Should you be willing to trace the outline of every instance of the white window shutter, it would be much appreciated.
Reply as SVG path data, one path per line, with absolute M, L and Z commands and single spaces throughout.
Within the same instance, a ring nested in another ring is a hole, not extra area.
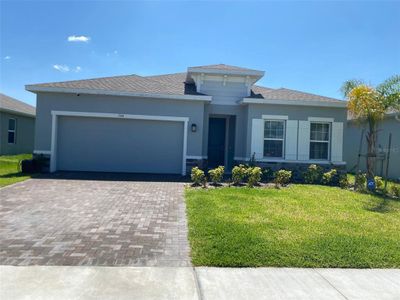
M 285 159 L 288 160 L 297 160 L 297 141 L 298 125 L 298 121 L 296 120 L 287 120 L 286 123 L 286 132 L 285 141 L 286 139 L 285 148 Z
M 262 119 L 252 119 L 251 143 L 251 149 L 250 158 L 255 152 L 255 157 L 256 159 L 263 158 L 263 151 L 264 131 L 264 120 Z
M 331 156 L 331 161 L 334 162 L 340 162 L 342 161 L 343 143 L 343 123 L 341 122 L 334 122 L 332 123 L 332 127 Z
M 310 142 L 310 122 L 308 121 L 299 121 L 298 143 L 298 160 L 309 160 Z

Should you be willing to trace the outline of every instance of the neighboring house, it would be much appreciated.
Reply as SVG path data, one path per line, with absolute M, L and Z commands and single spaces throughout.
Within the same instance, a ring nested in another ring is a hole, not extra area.
M 258 164 L 286 166 L 307 166 L 311 163 L 339 166 L 345 166 L 342 156 L 343 125 L 346 121 L 346 102 L 334 99 L 284 88 L 275 89 L 254 85 L 265 75 L 263 71 L 255 70 L 220 64 L 187 68 L 187 72 L 146 77 L 131 75 L 52 83 L 27 85 L 26 89 L 37 94 L 37 116 L 35 140 L 35 153 L 50 156 L 50 171 L 63 170 L 159 173 L 173 173 L 186 174 L 189 167 L 196 165 L 206 168 L 224 164 L 228 171 L 236 163 L 249 161 L 253 154 Z
M 375 174 L 381 176 L 385 176 L 386 162 L 386 153 L 388 152 L 389 134 L 392 133 L 392 138 L 389 163 L 388 177 L 395 179 L 400 180 L 400 123 L 399 114 L 392 113 L 387 113 L 383 120 L 379 123 L 378 130 L 377 150 L 378 154 L 378 158 L 375 165 Z M 367 153 L 367 143 L 365 135 L 368 131 L 368 127 L 365 122 L 361 123 L 349 117 L 347 124 L 347 130 L 345 131 L 344 144 L 344 156 L 347 166 L 348 171 L 353 172 L 357 172 L 357 163 L 360 145 L 362 130 L 365 129 L 361 150 L 361 154 L 364 155 Z M 358 169 L 362 171 L 366 171 L 366 157 L 360 157 L 360 164 Z
M 0 93 L 0 155 L 11 155 L 25 153 L 33 153 L 35 118 L 35 108 L 25 103 Z

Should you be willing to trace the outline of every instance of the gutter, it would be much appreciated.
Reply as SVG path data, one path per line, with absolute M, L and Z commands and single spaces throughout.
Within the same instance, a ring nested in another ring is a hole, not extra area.
M 326 101 L 321 101 L 299 100 L 283 100 L 285 99 L 279 100 L 274 100 L 259 98 L 242 98 L 244 99 L 237 102 L 240 104 L 273 104 L 284 105 L 305 106 L 326 107 L 333 107 L 346 108 L 347 106 L 347 102 L 345 101 L 330 102 Z

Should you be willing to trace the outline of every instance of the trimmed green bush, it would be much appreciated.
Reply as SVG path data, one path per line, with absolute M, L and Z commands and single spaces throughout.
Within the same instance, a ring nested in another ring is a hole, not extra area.
M 253 187 L 259 183 L 261 179 L 262 173 L 262 169 L 259 167 L 251 167 L 253 168 L 248 168 L 246 174 L 247 172 L 247 183 L 248 187 Z
M 311 164 L 308 168 L 306 172 L 304 174 L 304 179 L 305 183 L 313 184 L 321 182 L 323 174 L 323 171 L 321 167 L 315 164 Z
M 272 169 L 270 168 L 265 168 L 263 171 L 262 181 L 263 179 L 265 182 L 269 182 L 273 180 L 274 176 L 274 173 Z
M 223 177 L 224 173 L 224 166 L 219 166 L 216 168 L 212 169 L 208 171 L 209 176 L 213 184 L 216 185 L 222 182 Z
M 204 171 L 198 168 L 199 167 L 193 167 L 191 171 L 191 179 L 194 185 L 199 185 L 203 184 L 203 183 L 205 179 L 205 175 Z
M 391 195 L 396 197 L 399 198 L 400 198 L 400 186 L 396 185 L 391 185 L 389 189 L 389 191 Z
M 322 179 L 322 183 L 326 185 L 332 185 L 334 178 L 337 174 L 337 170 L 335 169 L 331 169 L 330 171 L 323 173 Z
M 284 169 L 275 172 L 275 177 L 274 182 L 277 187 L 286 185 L 289 183 L 292 176 L 292 171 L 282 170 Z
M 360 170 L 355 176 L 355 181 L 354 188 L 357 190 L 365 190 L 366 188 L 366 186 L 367 178 L 365 173 L 361 173 Z
M 340 188 L 344 189 L 348 189 L 349 187 L 349 182 L 347 174 L 344 174 L 339 177 L 339 184 Z
M 377 176 L 374 177 L 374 178 L 376 189 L 381 190 L 385 189 L 384 188 L 384 182 L 382 178 L 383 177 Z
M 244 164 L 239 164 L 241 165 L 235 166 L 232 170 L 232 182 L 236 185 L 237 185 L 241 184 L 244 180 L 246 176 L 247 170 L 246 166 L 242 165 Z

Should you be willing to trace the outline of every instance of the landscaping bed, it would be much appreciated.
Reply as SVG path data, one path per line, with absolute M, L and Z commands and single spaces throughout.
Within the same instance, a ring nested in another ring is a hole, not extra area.
M 224 187 L 211 189 L 186 188 L 186 198 L 192 261 L 197 266 L 252 267 L 268 266 L 275 267 L 332 267 L 355 268 L 400 268 L 400 201 L 375 195 L 354 192 L 334 187 L 315 185 L 292 184 L 287 187 L 279 189 L 271 188 Z

